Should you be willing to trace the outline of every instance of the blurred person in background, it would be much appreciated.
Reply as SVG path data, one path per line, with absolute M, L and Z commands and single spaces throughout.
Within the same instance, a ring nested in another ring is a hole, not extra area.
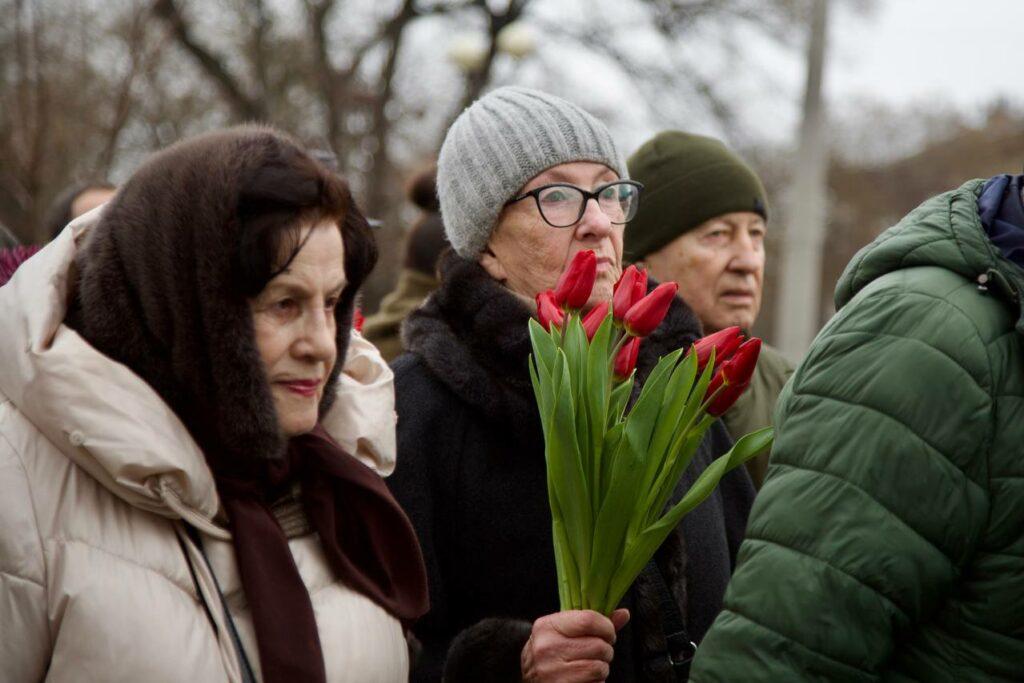
M 630 176 L 644 185 L 644 201 L 625 235 L 625 258 L 647 268 L 651 276 L 661 282 L 674 281 L 679 285 L 678 293 L 700 319 L 705 335 L 736 326 L 749 335 L 760 311 L 765 261 L 765 239 L 768 215 L 765 189 L 749 165 L 717 139 L 678 131 L 664 131 L 642 145 L 628 161 Z M 750 386 L 722 418 L 731 435 L 737 437 L 771 425 L 772 415 L 779 394 L 794 368 L 776 349 L 764 344 Z M 745 463 L 756 488 L 761 487 L 767 469 L 769 452 L 764 452 Z
M 975 180 L 926 201 L 853 257 L 835 289 L 836 314 L 820 333 L 780 398 L 775 442 L 767 480 L 756 501 L 723 610 L 697 653 L 691 678 L 695 682 L 926 681 L 930 683 L 1021 681 L 1024 669 L 1024 315 L 1024 176 L 1001 175 L 987 180 Z
M 7 226 L 0 222 L 0 248 L 8 248 L 20 245 L 22 243 Z
M 41 248 L 37 245 L 19 245 L 6 248 L 0 248 L 0 286 L 5 285 L 19 267 Z
M 318 164 L 289 138 L 269 128 L 250 126 L 212 133 L 178 143 L 150 157 L 107 205 L 80 218 L 17 270 L 0 292 L 0 398 L 0 662 L 4 682 L 69 681 L 322 682 L 405 681 L 409 663 L 405 627 L 426 610 L 425 573 L 414 530 L 380 479 L 395 466 L 392 373 L 371 344 L 350 331 L 356 293 L 377 260 L 374 240 L 344 181 Z
M 400 337 L 400 328 L 407 315 L 417 308 L 438 286 L 436 270 L 438 258 L 443 250 L 448 246 L 441 217 L 436 184 L 436 165 L 414 176 L 407 192 L 409 200 L 421 209 L 422 213 L 410 228 L 404 244 L 405 256 L 395 289 L 384 298 L 377 313 L 366 318 L 363 333 L 366 338 L 377 346 L 385 360 L 391 361 L 405 350 Z
M 74 219 L 107 202 L 113 197 L 117 190 L 116 186 L 105 181 L 88 181 L 65 188 L 52 203 L 47 211 L 45 221 L 45 233 L 48 239 L 53 239 Z
M 528 372 L 529 324 L 536 294 L 553 287 L 565 267 L 579 251 L 594 250 L 599 272 L 588 307 L 609 298 L 622 270 L 622 240 L 640 197 L 638 185 L 629 181 L 626 164 L 605 125 L 573 103 L 536 90 L 506 87 L 494 90 L 463 111 L 448 131 L 438 161 L 437 184 L 445 230 L 453 250 L 440 259 L 440 287 L 407 318 L 402 331 L 409 350 L 395 361 L 399 465 L 388 483 L 412 520 L 422 543 L 430 580 L 431 610 L 412 630 L 424 646 L 412 680 L 457 683 L 465 681 L 674 681 L 684 678 L 692 650 L 718 612 L 755 490 L 741 468 L 725 475 L 719 488 L 677 527 L 632 587 L 622 608 L 608 618 L 594 611 L 559 611 L 542 427 Z M 636 390 L 661 356 L 700 337 L 698 320 L 681 299 L 676 298 L 659 328 L 640 346 Z M 712 460 L 732 447 L 726 429 L 716 421 L 683 476 L 679 491 L 683 493 Z

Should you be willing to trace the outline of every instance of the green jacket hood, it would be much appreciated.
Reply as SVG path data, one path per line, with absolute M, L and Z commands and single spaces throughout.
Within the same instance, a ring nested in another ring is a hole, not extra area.
M 1024 287 L 1024 271 L 1001 255 L 988 239 L 978 215 L 977 199 L 986 180 L 974 179 L 957 188 L 928 199 L 858 252 L 847 266 L 836 287 L 834 298 L 837 311 L 869 284 L 888 273 L 907 268 L 927 266 L 938 266 L 954 272 L 989 289 L 1012 305 L 1018 312 L 1017 330 L 1024 334 L 1024 312 L 1020 309 Z

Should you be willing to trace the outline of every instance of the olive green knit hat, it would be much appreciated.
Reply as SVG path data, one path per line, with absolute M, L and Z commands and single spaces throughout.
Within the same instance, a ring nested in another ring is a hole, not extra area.
M 661 248 L 677 237 L 714 217 L 733 212 L 750 211 L 758 214 L 767 220 L 767 205 L 764 187 L 754 171 L 738 156 L 717 139 L 678 131 L 664 131 L 642 145 L 628 160 L 629 176 L 644 186 L 638 214 L 625 228 L 624 249 L 627 260 L 636 261 Z

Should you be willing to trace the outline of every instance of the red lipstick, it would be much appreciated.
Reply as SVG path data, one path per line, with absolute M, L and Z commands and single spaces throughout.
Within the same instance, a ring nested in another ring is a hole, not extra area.
M 295 380 L 278 382 L 283 386 L 290 391 L 298 395 L 305 397 L 314 397 L 320 384 L 320 380 Z

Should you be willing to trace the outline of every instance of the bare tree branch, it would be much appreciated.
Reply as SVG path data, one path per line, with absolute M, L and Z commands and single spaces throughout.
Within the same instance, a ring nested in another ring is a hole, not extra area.
M 729 138 L 736 134 L 736 117 L 732 107 L 720 96 L 714 82 L 670 55 L 668 61 L 662 59 L 656 64 L 640 64 L 632 57 L 623 51 L 611 40 L 594 41 L 589 34 L 572 30 L 565 26 L 548 22 L 541 25 L 545 34 L 555 37 L 567 42 L 571 41 L 607 58 L 616 64 L 645 95 L 649 106 L 655 113 L 666 119 L 678 118 L 678 112 L 664 109 L 663 94 L 666 90 L 677 91 L 686 89 L 697 96 L 698 100 L 723 128 Z M 702 12 L 715 2 L 690 3 L 700 5 Z M 663 33 L 661 26 L 656 26 L 658 32 L 668 41 L 672 38 Z
M 141 6 L 131 16 L 126 29 L 125 42 L 130 61 L 129 66 L 118 88 L 112 120 L 106 132 L 104 145 L 97 158 L 96 167 L 103 176 L 109 175 L 121 134 L 130 117 L 135 104 L 132 92 L 139 74 L 151 60 L 153 55 L 160 50 L 169 38 L 168 34 L 164 34 L 153 46 L 146 47 L 147 26 L 151 10 Z
M 346 69 L 340 70 L 332 65 L 329 58 L 326 28 L 329 15 L 335 5 L 334 0 L 305 0 L 313 41 L 318 83 L 327 114 L 327 137 L 332 148 L 339 154 L 345 149 L 346 136 L 343 121 L 350 108 L 346 103 L 366 101 L 365 93 L 358 92 L 355 83 L 361 66 L 368 53 L 382 42 L 387 44 L 388 55 L 381 73 L 383 80 L 378 81 L 379 93 L 372 97 L 374 122 L 371 126 L 371 131 L 381 130 L 383 120 L 385 135 L 388 129 L 384 109 L 392 96 L 391 84 L 397 62 L 398 46 L 403 31 L 412 20 L 423 15 L 423 11 L 417 9 L 413 1 L 409 0 L 368 39 L 361 44 L 353 51 Z
M 255 17 L 255 21 L 250 48 L 250 57 L 253 67 L 255 79 L 259 86 L 260 96 L 265 97 L 269 89 L 267 69 L 267 58 L 266 39 L 271 27 L 271 23 L 264 0 L 248 0 Z
M 259 99 L 246 93 L 241 83 L 230 73 L 223 60 L 215 55 L 213 51 L 197 42 L 192 33 L 190 26 L 174 0 L 154 0 L 153 13 L 168 23 L 178 43 L 193 57 L 200 67 L 219 87 L 234 111 L 237 118 L 245 120 L 266 118 L 267 113 L 263 104 Z
M 463 95 L 458 106 L 451 114 L 441 133 L 443 137 L 449 126 L 462 111 L 478 98 L 491 79 L 494 62 L 498 52 L 497 38 L 502 29 L 516 21 L 521 17 L 530 0 L 511 0 L 504 12 L 494 12 L 485 0 L 473 0 L 468 4 L 478 8 L 485 12 L 487 20 L 487 51 L 481 66 L 477 69 L 467 74 Z
M 379 81 L 380 87 L 372 111 L 372 133 L 375 144 L 374 162 L 371 170 L 368 197 L 368 210 L 372 213 L 380 212 L 385 203 L 391 167 L 387 143 L 390 132 L 390 123 L 387 113 L 387 108 L 392 99 L 393 91 L 393 82 L 405 27 L 417 16 L 414 0 L 404 0 L 402 7 L 392 20 L 386 25 L 384 38 L 388 45 L 388 53 Z
M 334 0 L 305 0 L 314 50 L 314 59 L 317 71 L 316 77 L 325 111 L 327 140 L 337 155 L 345 148 L 343 119 L 344 107 L 338 72 L 330 62 L 326 26 L 329 15 L 334 6 Z

